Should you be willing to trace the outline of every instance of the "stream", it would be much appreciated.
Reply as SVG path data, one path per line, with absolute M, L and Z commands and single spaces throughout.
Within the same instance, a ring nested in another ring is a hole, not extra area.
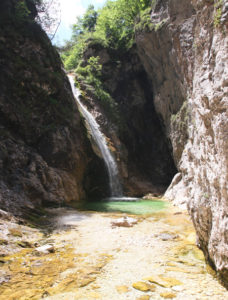
M 12 231 L 12 223 L 4 222 L 4 227 L 8 226 L 8 240 L 12 243 L 27 242 L 27 247 L 17 249 L 12 253 L 1 257 L 1 274 L 3 279 L 0 286 L 0 300 L 18 300 L 39 299 L 56 300 L 60 299 L 71 300 L 77 299 L 82 300 L 90 299 L 115 300 L 128 300 L 169 299 L 214 299 L 223 300 L 228 298 L 228 293 L 219 283 L 211 270 L 205 263 L 202 252 L 195 245 L 195 233 L 190 219 L 185 211 L 181 211 L 161 199 L 134 202 L 109 202 L 91 203 L 78 210 L 70 208 L 52 208 L 48 210 L 48 234 L 42 225 L 40 229 L 17 224 L 14 225 L 14 231 Z M 54 248 L 48 253 L 39 252 L 36 247 L 49 244 Z M 0 222 L 0 231 L 3 226 Z

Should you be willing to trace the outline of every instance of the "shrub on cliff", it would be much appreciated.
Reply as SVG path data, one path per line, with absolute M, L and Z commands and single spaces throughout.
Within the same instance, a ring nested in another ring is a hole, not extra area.
M 101 76 L 102 65 L 100 64 L 99 63 L 99 57 L 95 57 L 93 56 L 88 59 L 88 64 L 83 67 L 80 63 L 79 65 L 76 70 L 75 70 L 78 75 L 78 80 L 84 82 L 82 83 L 86 84 L 88 89 L 90 89 L 93 94 L 99 101 L 111 118 L 116 118 L 117 114 L 116 113 L 116 109 L 114 101 L 108 92 L 105 91 L 102 83 Z

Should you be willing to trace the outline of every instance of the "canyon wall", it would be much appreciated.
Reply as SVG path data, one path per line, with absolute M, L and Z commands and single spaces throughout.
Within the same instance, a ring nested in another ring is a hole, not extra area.
M 0 4 L 0 66 L 1 70 L 0 77 L 0 207 L 16 214 L 21 214 L 24 208 L 32 208 L 43 205 L 67 203 L 85 198 L 87 194 L 100 189 L 105 184 L 99 182 L 99 174 L 103 178 L 105 173 L 103 162 L 94 154 L 86 136 L 86 130 L 83 125 L 73 97 L 69 83 L 64 71 L 58 54 L 48 38 L 39 25 L 35 23 L 36 9 L 31 0 L 27 2 L 29 11 L 21 4 L 26 2 L 3 0 Z M 98 172 L 92 177 L 90 170 L 94 170 L 94 166 Z
M 228 1 L 190 0 L 158 0 L 151 11 L 151 23 L 147 25 L 146 30 L 139 24 L 136 34 L 136 39 L 139 55 L 153 87 L 155 109 L 164 122 L 166 134 L 172 144 L 174 159 L 179 172 L 175 177 L 165 196 L 178 204 L 186 204 L 196 229 L 199 246 L 212 266 L 214 266 L 226 283 L 228 283 L 228 183 L 228 66 L 228 37 L 227 33 L 228 21 Z

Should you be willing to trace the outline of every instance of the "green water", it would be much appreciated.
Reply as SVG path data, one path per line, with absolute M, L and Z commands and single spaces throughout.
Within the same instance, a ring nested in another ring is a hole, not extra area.
M 167 207 L 167 203 L 163 201 L 157 200 L 140 200 L 135 202 L 125 201 L 103 201 L 89 202 L 85 203 L 81 209 L 84 210 L 88 210 L 102 212 L 118 212 L 131 214 L 138 215 L 144 215 L 151 214 L 162 211 L 163 210 Z

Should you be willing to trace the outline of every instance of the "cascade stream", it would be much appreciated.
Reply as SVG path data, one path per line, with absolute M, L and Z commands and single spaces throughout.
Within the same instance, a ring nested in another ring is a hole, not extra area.
M 122 198 L 122 187 L 119 178 L 118 170 L 117 165 L 114 158 L 109 149 L 105 138 L 100 129 L 100 127 L 93 116 L 86 108 L 81 102 L 79 98 L 80 93 L 79 91 L 75 86 L 74 82 L 74 78 L 72 75 L 68 75 L 68 76 L 71 86 L 75 99 L 79 106 L 80 110 L 87 122 L 90 128 L 92 136 L 103 157 L 106 167 L 108 171 L 109 181 L 110 190 L 112 199 L 115 199 Z

